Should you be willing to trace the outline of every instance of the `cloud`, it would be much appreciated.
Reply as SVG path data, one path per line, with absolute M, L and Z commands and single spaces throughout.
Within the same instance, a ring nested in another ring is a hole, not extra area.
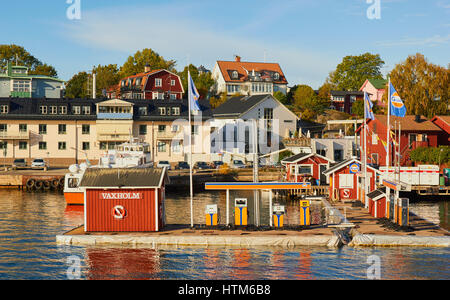
M 447 44 L 450 42 L 450 34 L 446 36 L 436 35 L 435 35 L 431 37 L 421 38 L 405 38 L 393 41 L 380 41 L 376 43 L 377 46 L 386 47 L 410 46 L 422 46 L 433 47 L 442 45 Z
M 115 7 L 99 10 L 83 11 L 83 16 L 81 20 L 64 24 L 63 29 L 64 36 L 71 41 L 88 47 L 92 47 L 108 51 L 122 52 L 130 55 L 144 48 L 151 48 L 167 59 L 177 60 L 177 68 L 182 68 L 187 64 L 188 58 L 190 63 L 206 65 L 212 68 L 217 60 L 232 60 L 234 54 L 238 54 L 246 61 L 263 61 L 265 52 L 269 61 L 280 63 L 291 85 L 301 82 L 317 87 L 322 83 L 335 62 L 315 51 L 311 51 L 272 40 L 269 35 L 262 40 L 251 36 L 247 30 L 234 30 L 245 27 L 245 20 L 238 24 L 223 24 L 219 27 L 216 22 L 203 18 L 192 18 L 194 8 L 177 4 L 170 4 L 121 8 Z

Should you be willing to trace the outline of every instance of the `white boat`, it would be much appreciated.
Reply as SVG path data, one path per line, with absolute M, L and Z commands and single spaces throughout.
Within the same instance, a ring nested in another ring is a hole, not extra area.
M 120 145 L 116 149 L 107 151 L 100 157 L 98 165 L 91 166 L 88 159 L 86 163 L 71 165 L 69 168 L 70 173 L 65 174 L 64 187 L 64 195 L 67 204 L 72 205 L 84 205 L 84 189 L 79 186 L 87 168 L 153 168 L 153 162 L 151 158 L 150 146 L 148 143 L 144 143 L 133 140 Z

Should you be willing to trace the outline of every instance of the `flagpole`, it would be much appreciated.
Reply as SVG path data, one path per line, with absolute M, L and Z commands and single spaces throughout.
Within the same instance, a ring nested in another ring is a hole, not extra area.
M 386 160 L 386 167 L 389 169 L 387 170 L 389 173 L 390 159 L 389 155 L 390 153 L 390 106 L 391 100 L 390 89 L 391 83 L 390 78 L 389 76 L 388 91 L 388 104 L 387 102 L 388 107 L 387 124 L 387 141 Z
M 189 155 L 190 177 L 190 202 L 191 224 L 191 228 L 194 227 L 193 204 L 193 174 L 192 155 L 192 134 L 191 113 L 191 101 L 190 97 L 192 97 L 191 93 L 189 92 L 190 90 L 190 78 L 189 63 L 188 65 L 188 106 L 189 114 L 188 112 L 189 118 Z
M 366 196 L 369 191 L 368 192 L 367 175 L 367 108 L 368 110 L 367 103 L 367 92 L 363 92 L 365 93 L 364 98 L 364 197 L 363 197 L 366 209 L 368 206 L 367 196 Z

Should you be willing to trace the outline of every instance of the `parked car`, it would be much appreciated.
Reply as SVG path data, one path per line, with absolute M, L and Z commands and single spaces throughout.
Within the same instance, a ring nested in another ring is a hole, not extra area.
M 236 169 L 246 168 L 246 165 L 240 160 L 234 160 L 233 159 L 231 168 Z
M 216 169 L 218 169 L 223 165 L 225 164 L 221 161 L 214 161 L 213 163 L 213 167 Z
M 15 170 L 20 168 L 24 168 L 28 165 L 26 165 L 26 160 L 24 159 L 15 159 L 12 166 L 13 170 Z
M 190 169 L 190 167 L 188 163 L 183 161 L 184 162 L 178 162 L 178 163 L 175 167 L 176 170 L 183 170 Z
M 197 162 L 194 167 L 196 169 L 212 169 L 212 167 L 208 164 L 205 162 Z
M 43 159 L 37 158 L 39 159 L 34 159 L 31 165 L 31 168 L 34 169 L 44 169 L 49 166 L 47 164 Z
M 169 162 L 167 161 L 159 161 L 157 165 L 157 168 L 162 168 L 166 167 L 169 170 L 171 170 L 171 166 Z

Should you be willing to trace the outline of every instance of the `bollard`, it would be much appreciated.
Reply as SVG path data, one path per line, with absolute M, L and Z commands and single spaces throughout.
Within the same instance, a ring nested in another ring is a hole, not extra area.
M 205 212 L 206 216 L 206 226 L 217 226 L 218 224 L 218 206 L 216 205 L 207 205 L 206 208 Z
M 300 225 L 303 226 L 307 226 L 311 225 L 310 210 L 310 201 L 308 200 L 301 200 L 300 203 Z

